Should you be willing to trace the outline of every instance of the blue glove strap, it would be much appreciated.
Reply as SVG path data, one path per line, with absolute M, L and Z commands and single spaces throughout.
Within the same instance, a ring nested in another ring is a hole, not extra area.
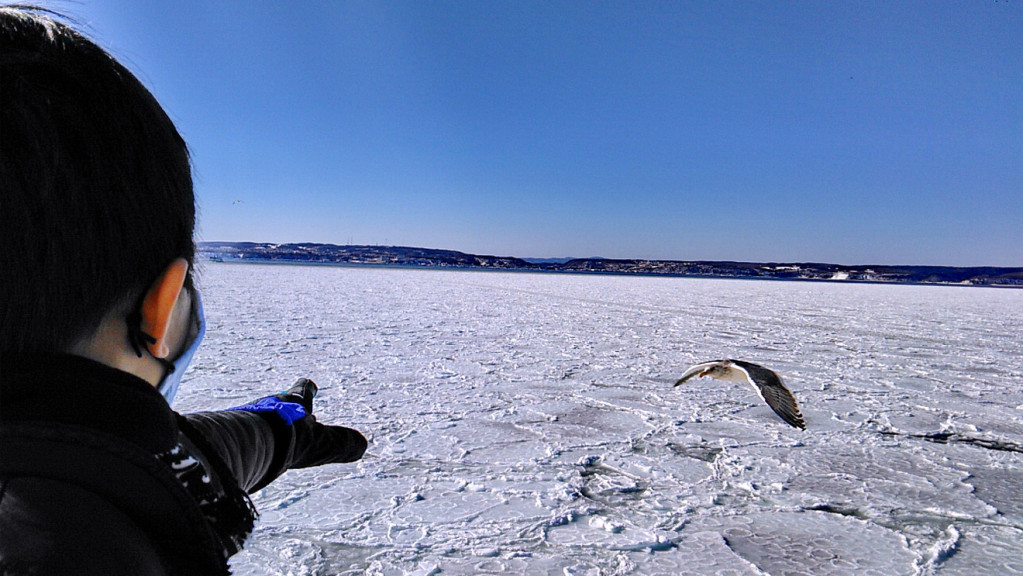
M 291 425 L 295 421 L 305 417 L 306 412 L 303 406 L 297 403 L 283 401 L 273 396 L 269 396 L 257 400 L 249 404 L 226 409 L 233 410 L 253 412 L 275 412 L 286 424 Z

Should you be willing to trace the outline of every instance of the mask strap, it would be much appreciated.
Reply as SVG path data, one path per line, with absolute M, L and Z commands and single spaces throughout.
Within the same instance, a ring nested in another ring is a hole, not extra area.
M 138 307 L 127 316 L 126 320 L 128 331 L 128 337 L 131 348 L 140 359 L 143 355 L 142 351 L 144 347 L 156 343 L 156 339 L 152 336 L 144 332 L 141 327 L 142 316 Z

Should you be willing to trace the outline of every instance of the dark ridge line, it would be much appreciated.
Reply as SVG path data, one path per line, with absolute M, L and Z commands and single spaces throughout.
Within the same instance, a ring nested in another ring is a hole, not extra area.
M 1011 287 L 1023 287 L 1023 268 L 878 265 L 846 265 L 806 262 L 781 263 L 777 262 L 703 261 L 586 258 L 578 258 L 560 262 L 531 262 L 522 258 L 471 254 L 450 250 L 394 246 L 340 245 L 313 243 L 280 244 L 245 242 L 200 242 L 197 247 L 200 256 L 213 261 L 377 266 L 597 274 L 792 280 L 808 280 L 840 282 L 926 284 Z

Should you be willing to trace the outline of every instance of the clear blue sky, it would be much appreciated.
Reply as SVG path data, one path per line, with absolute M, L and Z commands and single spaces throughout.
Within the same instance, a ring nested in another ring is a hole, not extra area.
M 1023 266 L 1023 1 L 825 2 L 532 2 L 528 1 L 276 2 L 245 0 L 83 0 L 50 4 L 86 22 L 89 34 L 137 73 L 167 109 L 192 148 L 200 210 L 200 240 L 413 245 L 521 257 L 596 256 L 638 258 Z

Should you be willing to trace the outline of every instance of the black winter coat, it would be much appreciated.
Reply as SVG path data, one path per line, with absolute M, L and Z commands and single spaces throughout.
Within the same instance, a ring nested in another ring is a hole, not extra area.
M 101 574 L 150 576 L 228 574 L 227 558 L 238 550 L 251 529 L 255 514 L 246 494 L 263 487 L 296 463 L 295 431 L 265 416 L 239 410 L 178 416 L 150 384 L 132 375 L 80 357 L 62 356 L 19 363 L 0 362 L 0 576 Z M 333 462 L 358 460 L 366 448 L 366 440 L 356 431 L 338 427 L 334 434 L 346 434 L 347 452 Z

